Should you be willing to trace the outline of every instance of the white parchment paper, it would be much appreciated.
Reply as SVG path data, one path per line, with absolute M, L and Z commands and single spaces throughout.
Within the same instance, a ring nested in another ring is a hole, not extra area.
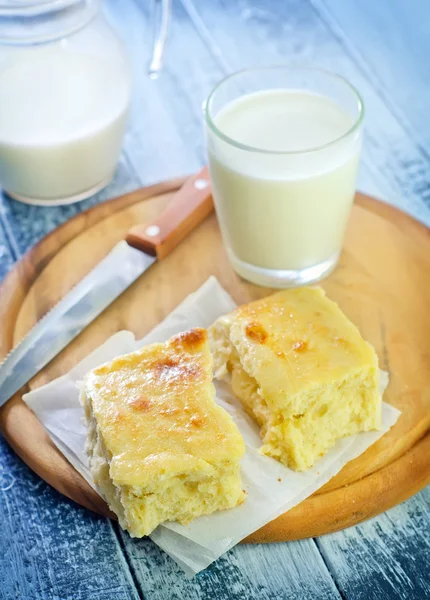
M 245 537 L 302 501 L 323 485 L 347 463 L 362 453 L 385 433 L 398 419 L 400 411 L 383 402 L 381 430 L 348 437 L 341 440 L 311 469 L 303 473 L 296 473 L 271 458 L 259 455 L 258 449 L 261 445 L 258 427 L 246 414 L 225 383 L 216 383 L 218 401 L 233 417 L 245 441 L 247 450 L 242 463 L 243 486 L 248 495 L 245 502 L 239 507 L 198 518 L 187 526 L 171 523 L 160 525 L 150 536 L 190 577 L 202 570 Z M 231 311 L 237 305 L 213 276 L 200 289 L 186 298 L 168 317 L 143 339 L 136 341 L 132 332 L 122 331 L 113 336 L 65 375 L 24 396 L 24 400 L 37 416 L 59 449 L 95 490 L 84 449 L 86 431 L 83 410 L 80 404 L 77 384 L 89 370 L 119 355 L 133 351 L 147 344 L 165 340 L 177 333 L 196 326 L 208 327 L 220 316 Z M 383 390 L 388 382 L 388 376 L 382 372 Z

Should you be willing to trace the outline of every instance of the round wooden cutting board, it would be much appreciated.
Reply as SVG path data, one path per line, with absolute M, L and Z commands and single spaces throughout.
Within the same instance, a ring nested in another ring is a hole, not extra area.
M 430 481 L 430 342 L 430 232 L 426 227 L 388 205 L 358 194 L 347 234 L 345 247 L 338 268 L 322 284 L 330 298 L 334 299 L 377 350 L 382 368 L 390 372 L 390 383 L 384 399 L 401 410 L 402 414 L 396 425 L 361 456 L 348 464 L 339 474 L 310 498 L 253 534 L 245 542 L 264 542 L 290 540 L 319 535 L 344 528 L 371 517 L 401 502 L 421 489 Z M 19 262 L 0 287 L 2 335 L 0 341 L 0 356 L 4 356 L 41 317 L 119 241 L 133 224 L 147 221 L 159 213 L 182 182 L 175 180 L 140 190 L 96 207 L 76 217 L 46 237 Z M 28 384 L 33 389 L 63 374 L 116 331 L 128 328 L 141 338 L 171 312 L 183 298 L 195 290 L 211 275 L 215 275 L 239 304 L 267 294 L 271 291 L 248 284 L 235 275 L 226 258 L 215 216 L 211 215 L 170 255 L 147 272 Z M 112 516 L 105 504 L 58 451 L 38 421 L 21 399 L 25 388 L 0 410 L 0 426 L 7 440 L 25 462 L 56 489 L 81 504 L 102 514 Z

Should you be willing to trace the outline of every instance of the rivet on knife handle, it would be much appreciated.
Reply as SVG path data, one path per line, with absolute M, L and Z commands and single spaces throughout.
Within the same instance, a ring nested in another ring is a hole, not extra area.
M 191 177 L 174 196 L 164 211 L 152 222 L 135 226 L 127 233 L 126 240 L 129 245 L 160 259 L 165 257 L 205 218 L 213 211 L 213 205 L 208 167 L 204 167 L 197 175 Z

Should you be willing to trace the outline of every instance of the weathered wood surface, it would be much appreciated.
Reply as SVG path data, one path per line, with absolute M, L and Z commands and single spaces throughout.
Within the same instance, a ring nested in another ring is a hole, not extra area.
M 198 2 L 182 0 L 173 3 L 173 19 L 168 44 L 165 70 L 157 82 L 145 77 L 152 37 L 152 3 L 144 0 L 108 1 L 105 5 L 107 14 L 132 53 L 135 82 L 133 114 L 115 181 L 97 197 L 76 206 L 48 209 L 24 206 L 3 197 L 0 202 L 0 276 L 43 235 L 85 207 L 149 183 L 194 171 L 204 163 L 204 143 L 201 122 L 201 102 L 211 87 L 223 74 L 242 66 L 300 60 L 310 61 L 343 73 L 361 89 L 367 107 L 366 142 L 359 182 L 362 191 L 384 198 L 430 224 L 429 167 L 430 128 L 427 117 L 430 38 L 428 34 L 429 8 L 426 0 L 374 2 L 367 0 L 251 0 Z M 149 541 L 134 542 L 108 522 L 91 514 L 61 496 L 30 472 L 0 439 L 0 600 L 109 600 L 189 598 L 247 599 L 317 598 L 416 599 L 429 597 L 429 491 L 424 492 L 384 515 L 354 528 L 318 539 L 279 545 L 237 547 L 196 579 L 188 582 L 169 559 Z

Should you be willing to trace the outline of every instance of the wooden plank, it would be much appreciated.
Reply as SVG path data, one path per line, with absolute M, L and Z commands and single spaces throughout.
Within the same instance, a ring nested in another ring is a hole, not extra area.
M 386 104 L 410 132 L 425 154 L 429 157 L 430 125 L 428 117 L 428 108 L 430 101 L 430 90 L 428 83 L 430 72 L 428 58 L 430 51 L 430 16 L 428 0 L 391 0 L 387 3 L 370 0 L 310 0 L 344 46 L 346 52 L 350 54 Z
M 109 521 L 98 517 L 68 500 L 59 494 L 28 469 L 11 451 L 4 440 L 0 438 L 0 520 L 1 524 L 0 547 L 0 600 L 15 598 L 22 600 L 73 600 L 139 600 L 131 575 L 117 540 L 113 527 Z
M 378 93 L 327 25 L 309 3 L 301 0 L 286 0 L 282 2 L 259 0 L 243 0 L 239 2 L 224 0 L 197 3 L 192 0 L 181 0 L 193 21 L 205 47 L 210 48 L 219 68 L 227 64 L 230 71 L 254 65 L 303 62 L 321 66 L 342 74 L 355 84 L 362 94 L 366 105 L 366 136 L 359 182 L 359 188 L 370 194 L 379 196 L 430 223 L 430 195 L 427 199 L 428 158 L 416 145 L 398 119 L 389 109 Z M 208 70 L 208 66 L 203 64 L 201 69 Z
M 202 102 L 211 88 L 223 75 L 223 71 L 217 67 L 208 48 L 201 41 L 181 4 L 177 2 L 172 3 L 172 16 L 165 57 L 165 65 L 160 77 L 155 80 L 148 79 L 147 72 L 151 51 L 152 27 L 151 3 L 137 0 L 129 3 L 126 13 L 120 3 L 112 1 L 105 4 L 105 13 L 125 42 L 131 59 L 134 79 L 133 104 L 130 125 L 127 135 L 127 147 L 132 165 L 144 185 L 171 177 L 190 173 L 197 170 L 205 161 L 206 155 L 202 121 Z
M 183 573 L 168 556 L 148 540 L 136 540 L 132 542 L 126 533 L 119 531 L 122 537 L 127 558 L 132 567 L 141 595 L 152 600 L 206 598 L 247 600 L 253 598 L 260 600 L 308 600 L 313 597 L 321 600 L 341 598 L 331 578 L 327 576 L 327 569 L 312 539 L 284 544 L 237 546 L 192 580 L 187 579 Z
M 405 503 L 370 521 L 345 531 L 321 537 L 316 541 L 326 563 L 336 580 L 341 593 L 347 598 L 372 600 L 409 598 L 416 600 L 430 598 L 430 556 L 430 486 Z

